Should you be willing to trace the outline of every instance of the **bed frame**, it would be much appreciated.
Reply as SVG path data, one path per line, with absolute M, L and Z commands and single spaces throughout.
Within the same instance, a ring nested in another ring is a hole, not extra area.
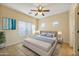
M 30 49 L 36 53 L 41 56 L 51 56 L 54 52 L 56 48 L 57 44 L 57 39 L 54 44 L 48 52 L 44 51 L 45 50 L 40 49 L 35 46 L 28 43 L 24 42 L 23 43 L 24 46 Z M 45 32 L 46 33 L 50 33 L 48 32 L 52 33 L 55 33 L 57 36 L 57 32 L 55 31 L 40 31 L 40 34 Z

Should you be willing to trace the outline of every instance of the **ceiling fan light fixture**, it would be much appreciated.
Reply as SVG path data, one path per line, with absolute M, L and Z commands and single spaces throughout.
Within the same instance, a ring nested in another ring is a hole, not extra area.
M 39 6 L 39 10 L 42 10 L 42 6 Z
M 42 12 L 38 12 L 38 15 L 42 15 Z
M 31 11 L 35 11 L 35 13 L 36 11 L 35 16 L 38 15 L 46 16 L 44 14 L 44 12 L 49 12 L 51 10 L 47 9 L 43 9 L 44 7 L 40 5 L 37 7 L 37 10 L 32 9 Z

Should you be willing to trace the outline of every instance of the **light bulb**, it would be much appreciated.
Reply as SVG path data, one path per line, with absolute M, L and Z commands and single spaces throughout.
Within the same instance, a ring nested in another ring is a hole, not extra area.
M 42 12 L 38 12 L 39 15 L 42 15 Z

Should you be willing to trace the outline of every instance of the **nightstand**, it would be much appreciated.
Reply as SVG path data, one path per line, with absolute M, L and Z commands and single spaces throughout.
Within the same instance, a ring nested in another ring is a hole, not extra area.
M 58 32 L 58 42 L 62 47 L 63 41 L 62 32 Z

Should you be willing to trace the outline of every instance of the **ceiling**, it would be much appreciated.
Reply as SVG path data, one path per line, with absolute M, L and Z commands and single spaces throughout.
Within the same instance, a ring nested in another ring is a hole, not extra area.
M 70 3 L 6 3 L 1 5 L 9 6 L 8 7 L 16 10 L 21 12 L 25 14 L 39 19 L 50 16 L 56 14 L 67 11 L 69 10 L 72 4 Z M 45 14 L 45 16 L 39 15 L 35 16 L 35 12 L 31 11 L 31 9 L 36 9 L 36 7 L 40 6 L 38 5 L 42 5 L 45 9 L 49 9 L 50 11 L 51 12 L 47 12 L 43 13 Z

